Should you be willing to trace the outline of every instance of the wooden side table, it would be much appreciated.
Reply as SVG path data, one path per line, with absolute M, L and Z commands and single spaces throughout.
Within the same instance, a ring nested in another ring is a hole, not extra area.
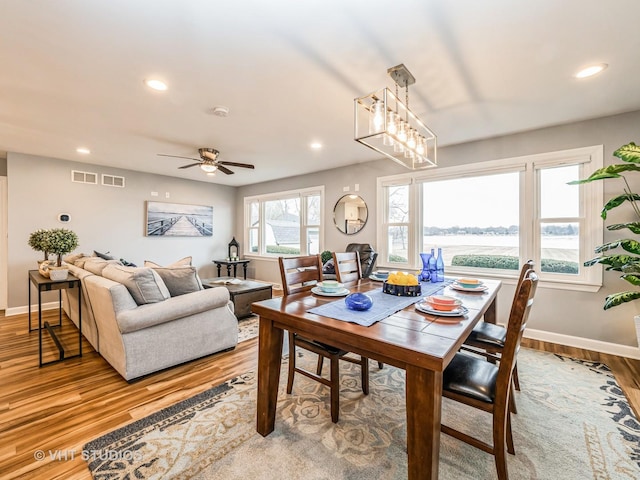
M 231 277 L 231 269 L 233 266 L 233 277 L 237 277 L 237 266 L 242 264 L 244 276 L 245 281 L 247 277 L 247 266 L 250 260 L 213 260 L 217 267 L 217 274 L 219 278 L 221 275 L 221 266 L 226 264 L 227 272 L 227 276 Z
M 56 363 L 71 358 L 82 357 L 82 324 L 81 303 L 82 297 L 81 280 L 70 274 L 67 279 L 63 281 L 54 281 L 41 275 L 37 270 L 30 270 L 29 275 L 28 298 L 28 310 L 29 332 L 37 329 L 31 329 L 31 285 L 35 286 L 38 292 L 38 322 L 39 350 L 39 367 L 46 365 Z M 62 323 L 62 289 L 78 288 L 78 353 L 74 355 L 66 356 L 64 347 L 52 327 L 61 327 Z M 59 352 L 59 359 L 47 362 L 42 362 L 42 333 L 43 329 L 42 316 L 42 308 L 41 295 L 43 291 L 55 291 L 56 289 L 59 294 L 59 323 L 56 325 L 50 325 L 48 321 L 44 321 L 44 327 L 52 338 Z

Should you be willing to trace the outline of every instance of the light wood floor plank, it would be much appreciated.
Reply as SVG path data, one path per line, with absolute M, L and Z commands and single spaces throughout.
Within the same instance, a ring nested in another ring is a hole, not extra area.
M 4 479 L 59 479 L 90 480 L 91 476 L 81 455 L 82 445 L 113 430 L 210 388 L 238 375 L 257 368 L 257 339 L 241 343 L 234 351 L 217 354 L 160 372 L 130 383 L 125 381 L 93 350 L 88 342 L 83 343 L 84 354 L 83 358 L 38 368 L 38 332 L 27 332 L 27 315 L 7 317 L 0 315 L 0 476 Z M 640 361 L 537 341 L 525 340 L 524 346 L 604 363 L 610 366 L 638 415 L 640 403 Z M 38 449 L 45 451 L 45 459 L 37 462 L 33 456 Z M 69 340 L 75 332 L 67 326 L 63 328 L 65 340 Z M 44 317 L 52 321 L 57 321 L 57 312 L 45 312 Z M 67 452 L 67 460 L 56 460 L 50 456 Z M 46 343 L 53 358 L 55 354 L 52 343 L 48 339 Z

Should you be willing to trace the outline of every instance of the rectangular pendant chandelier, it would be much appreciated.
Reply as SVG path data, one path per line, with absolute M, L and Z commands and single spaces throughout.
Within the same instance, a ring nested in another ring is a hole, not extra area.
M 408 86 L 415 83 L 415 78 L 402 63 L 395 67 L 389 68 L 388 72 L 395 82 L 396 90 L 395 94 L 386 87 L 361 97 L 355 99 L 355 127 L 354 140 L 372 149 L 398 163 L 412 170 L 419 170 L 437 166 L 437 136 L 409 108 Z M 404 87 L 406 92 L 404 104 L 400 99 L 397 92 L 399 86 Z

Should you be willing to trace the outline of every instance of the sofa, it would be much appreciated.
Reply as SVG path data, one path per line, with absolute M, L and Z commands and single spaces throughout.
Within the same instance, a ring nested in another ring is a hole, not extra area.
M 71 273 L 82 281 L 82 333 L 101 356 L 127 381 L 211 354 L 235 348 L 238 338 L 238 324 L 228 290 L 224 287 L 204 289 L 193 266 L 180 264 L 163 267 L 153 264 L 143 267 L 128 267 L 115 260 L 107 260 L 93 256 L 75 256 L 65 259 Z M 63 294 L 63 308 L 71 320 L 78 326 L 78 289 L 64 289 Z

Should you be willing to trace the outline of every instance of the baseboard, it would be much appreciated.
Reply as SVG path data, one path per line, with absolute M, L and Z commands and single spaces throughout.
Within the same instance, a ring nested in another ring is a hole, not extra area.
M 28 314 L 29 310 L 27 305 L 24 306 L 9 308 L 5 310 L 5 317 L 23 314 Z M 43 302 L 42 307 L 42 311 L 48 310 L 59 309 L 59 301 L 55 300 L 57 301 L 44 303 Z M 37 313 L 38 309 L 38 305 L 32 305 L 31 309 L 32 313 Z
M 543 341 L 589 350 L 640 360 L 640 348 L 636 347 L 605 342 L 591 339 L 560 334 L 527 328 L 524 333 L 524 337 L 530 339 Z

